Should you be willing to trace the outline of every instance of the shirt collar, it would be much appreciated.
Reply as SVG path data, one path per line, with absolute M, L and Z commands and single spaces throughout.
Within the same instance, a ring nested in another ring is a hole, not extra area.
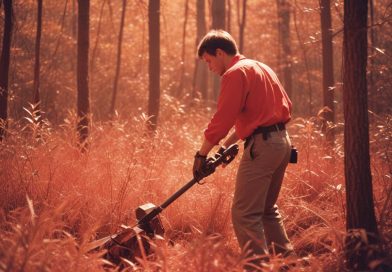
M 238 55 L 235 55 L 233 59 L 231 61 L 228 68 L 230 68 L 239 61 L 243 59 L 244 59 L 246 58 L 242 55 L 240 54 L 236 54 Z
M 241 55 L 242 54 L 238 54 L 234 56 L 230 64 L 229 63 L 229 68 L 228 66 L 227 70 L 229 69 L 234 65 L 240 60 L 245 59 L 245 56 Z
M 243 59 L 245 59 L 245 57 L 243 55 L 239 54 L 238 54 L 234 56 L 230 63 L 225 72 L 222 76 L 225 74 L 226 74 L 227 71 L 239 61 Z

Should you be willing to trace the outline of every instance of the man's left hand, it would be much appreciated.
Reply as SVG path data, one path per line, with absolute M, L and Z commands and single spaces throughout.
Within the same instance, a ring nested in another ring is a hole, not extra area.
M 217 152 L 216 153 L 214 157 L 217 159 L 218 158 L 223 155 L 223 154 L 226 149 L 226 147 L 225 146 L 221 146 Z M 222 168 L 224 168 L 228 165 L 226 163 L 222 163 Z

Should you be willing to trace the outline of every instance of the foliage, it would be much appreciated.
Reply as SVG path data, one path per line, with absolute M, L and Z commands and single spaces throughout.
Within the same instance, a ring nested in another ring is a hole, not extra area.
M 54 124 L 61 124 L 69 111 L 76 107 L 76 32 L 77 17 L 75 1 L 50 1 L 43 4 L 43 27 L 41 49 L 41 106 L 47 118 Z M 295 0 L 290 1 L 292 14 L 290 28 L 294 92 L 293 97 L 295 115 L 312 117 L 322 105 L 322 93 L 320 12 L 318 1 Z M 187 98 L 192 92 L 193 71 L 196 58 L 196 0 L 189 1 L 189 14 L 185 44 L 185 62 L 181 64 L 182 40 L 182 27 L 184 12 L 183 1 L 161 1 L 161 93 L 170 95 L 177 94 L 179 99 Z M 100 121 L 108 119 L 109 102 L 113 89 L 113 83 L 116 61 L 116 44 L 121 15 L 121 1 L 109 1 L 91 1 L 90 48 L 90 95 L 93 118 Z M 138 115 L 140 107 L 145 113 L 147 106 L 148 82 L 148 42 L 147 1 L 129 1 L 126 12 L 122 56 L 122 63 L 118 89 L 117 110 L 121 115 Z M 16 25 L 11 54 L 10 79 L 10 118 L 19 120 L 25 115 L 22 109 L 32 102 L 34 48 L 36 20 L 36 2 L 15 0 L 14 7 Z M 373 75 L 373 83 L 369 83 L 371 109 L 380 114 L 391 111 L 388 103 L 391 99 L 390 76 L 390 59 L 391 8 L 387 0 L 375 1 L 375 26 L 368 29 L 375 31 L 376 45 L 369 49 L 369 70 Z M 244 41 L 244 53 L 247 57 L 257 59 L 267 64 L 280 74 L 280 62 L 276 4 L 268 0 L 248 1 L 248 13 Z M 334 71 L 336 83 L 332 89 L 335 95 L 337 115 L 342 112 L 341 101 L 341 65 L 343 13 L 343 0 L 335 0 L 331 2 L 332 12 L 332 24 L 334 36 Z M 237 4 L 231 1 L 231 23 L 228 27 L 234 38 L 238 39 Z M 178 90 L 183 65 L 185 73 L 183 89 Z M 207 8 L 207 28 L 210 23 L 210 14 Z M 0 29 L 2 29 L 4 20 L 0 20 Z
M 186 57 L 184 63 L 180 63 L 183 1 L 161 1 L 161 110 L 158 130 L 152 136 L 146 127 L 149 117 L 145 115 L 148 90 L 147 1 L 129 1 L 125 22 L 122 67 L 119 84 L 117 113 L 111 121 L 107 121 L 115 67 L 115 50 L 121 10 L 121 1 L 91 1 L 90 96 L 92 108 L 92 123 L 88 150 L 81 154 L 77 147 L 76 84 L 76 1 L 45 1 L 44 5 L 41 53 L 41 104 L 31 105 L 32 96 L 36 1 L 14 0 L 15 27 L 11 58 L 8 136 L 0 145 L 0 270 L 15 270 L 86 271 L 107 269 L 102 252 L 90 253 L 86 249 L 89 242 L 115 232 L 121 224 L 131 225 L 135 220 L 133 209 L 145 202 L 160 203 L 191 178 L 192 157 L 202 141 L 201 127 L 206 126 L 215 103 L 190 100 L 196 47 L 195 1 L 189 1 L 189 18 L 185 43 Z M 291 34 L 295 116 L 304 116 L 293 120 L 289 127 L 293 142 L 299 150 L 299 163 L 288 167 L 279 202 L 287 230 L 297 252 L 297 259 L 274 256 L 264 270 L 273 272 L 288 264 L 303 271 L 344 271 L 343 244 L 345 233 L 345 192 L 343 162 L 343 134 L 340 73 L 343 17 L 343 0 L 331 1 L 334 38 L 335 87 L 337 123 L 328 127 L 337 133 L 334 148 L 324 144 L 322 115 L 314 116 L 322 103 L 321 70 L 321 36 L 319 22 L 319 6 L 317 1 L 293 0 Z M 141 261 L 140 265 L 128 270 L 199 271 L 242 271 L 242 266 L 249 262 L 239 250 L 231 225 L 230 208 L 238 159 L 232 165 L 208 178 L 205 185 L 193 188 L 165 211 L 162 217 L 167 232 L 163 240 L 156 241 L 156 253 L 154 259 Z M 371 117 L 370 146 L 376 214 L 385 252 L 392 252 L 392 165 L 390 100 L 391 56 L 391 6 L 388 0 L 379 0 L 375 7 L 375 25 L 368 27 L 376 33 L 376 43 L 369 51 L 369 72 L 374 80 L 369 83 Z M 248 1 L 248 19 L 245 31 L 245 55 L 263 61 L 279 72 L 279 61 L 276 8 L 269 0 Z M 237 38 L 236 6 L 232 0 L 230 32 Z M 183 65 L 185 82 L 182 91 L 177 88 Z M 0 13 L 0 29 L 3 29 L 3 13 Z M 43 115 L 38 115 L 38 105 Z
M 0 264 L 3 270 L 67 270 L 78 271 L 104 269 L 103 252 L 86 253 L 87 244 L 93 240 L 115 232 L 121 224 L 131 225 L 135 220 L 133 212 L 136 207 L 147 202 L 159 204 L 190 179 L 193 154 L 201 142 L 200 126 L 207 123 L 209 113 L 200 113 L 197 106 L 190 110 L 179 110 L 184 107 L 179 101 L 168 96 L 163 98 L 165 102 L 162 112 L 165 121 L 153 136 L 145 129 L 148 119 L 143 114 L 133 118 L 118 118 L 110 122 L 96 123 L 92 126 L 89 151 L 81 154 L 76 147 L 77 140 L 75 129 L 77 122 L 75 114 L 69 113 L 65 123 L 59 127 L 48 124 L 37 127 L 32 122 L 22 130 L 13 124 L 16 129 L 8 131 L 12 136 L 1 144 L 0 196 L 1 210 L 0 233 Z M 321 267 L 325 270 L 343 270 L 342 246 L 345 233 L 344 182 L 341 151 L 342 133 L 338 133 L 336 147 L 331 153 L 323 146 L 324 138 L 321 132 L 321 122 L 317 117 L 309 119 L 294 119 L 289 126 L 293 142 L 299 150 L 299 164 L 289 166 L 280 198 L 278 202 L 285 219 L 285 225 L 294 245 L 298 257 L 293 259 L 283 259 L 278 256 L 272 258 L 265 270 L 276 271 L 279 267 L 290 264 L 304 271 L 313 271 Z M 163 241 L 156 241 L 156 253 L 154 259 L 141 261 L 141 265 L 131 269 L 174 271 L 240 271 L 247 261 L 239 251 L 231 225 L 230 208 L 238 159 L 233 164 L 209 177 L 204 185 L 194 187 L 164 211 L 161 218 L 167 231 Z M 372 130 L 372 159 L 375 200 L 379 224 L 386 248 L 391 248 L 391 177 L 386 170 L 391 167 L 389 141 L 392 131 L 389 122 L 383 122 Z M 32 130 L 36 133 L 25 133 Z

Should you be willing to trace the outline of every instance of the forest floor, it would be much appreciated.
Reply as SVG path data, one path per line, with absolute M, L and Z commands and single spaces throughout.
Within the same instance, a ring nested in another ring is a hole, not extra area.
M 173 108 L 164 111 L 160 117 L 161 123 L 155 136 L 146 135 L 145 126 L 147 118 L 143 115 L 115 120 L 109 123 L 94 123 L 91 127 L 88 151 L 82 153 L 77 149 L 76 119 L 70 115 L 62 125 L 56 127 L 49 124 L 39 127 L 29 123 L 24 126 L 15 123 L 10 125 L 8 138 L 1 143 L 0 154 L 0 271 L 105 271 L 102 252 L 89 253 L 86 249 L 91 241 L 117 231 L 121 224 L 131 225 L 135 222 L 134 209 L 146 202 L 159 204 L 190 180 L 194 153 L 199 148 L 210 113 L 183 112 Z M 315 117 L 308 119 L 297 118 L 291 121 L 288 128 L 293 142 L 299 150 L 299 162 L 288 167 L 278 202 L 288 234 L 295 248 L 297 258 L 285 259 L 275 256 L 263 267 L 263 271 L 277 271 L 286 264 L 295 263 L 294 271 L 344 271 L 343 243 L 345 236 L 345 185 L 343 155 L 343 125 L 336 126 L 336 145 L 331 151 L 324 147 L 324 138 L 319 128 L 320 120 Z M 242 271 L 246 261 L 239 250 L 231 224 L 230 209 L 233 194 L 236 171 L 243 149 L 241 145 L 239 157 L 225 169 L 219 169 L 201 185 L 196 185 L 164 211 L 161 217 L 167 233 L 157 246 L 154 260 L 141 260 L 139 266 L 127 269 L 147 271 Z M 392 156 L 390 141 L 392 134 L 391 117 L 377 119 L 372 126 L 370 136 L 374 202 L 378 225 L 386 252 L 392 252 L 392 184 L 391 180 Z

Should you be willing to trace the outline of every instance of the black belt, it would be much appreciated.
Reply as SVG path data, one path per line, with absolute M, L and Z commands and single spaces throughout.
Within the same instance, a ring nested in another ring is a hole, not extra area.
M 246 140 L 247 140 L 252 136 L 258 134 L 263 134 L 263 140 L 265 141 L 270 137 L 270 133 L 273 132 L 285 130 L 285 124 L 283 123 L 279 123 L 269 126 L 261 126 L 256 128 L 253 132 Z
M 273 132 L 275 132 L 285 130 L 285 124 L 283 123 L 279 123 L 269 126 L 264 126 L 266 127 L 261 126 L 256 128 L 251 135 L 247 137 L 244 144 L 244 148 L 247 148 L 248 144 L 250 143 L 253 136 L 257 134 L 262 134 L 263 136 L 263 140 L 265 141 L 270 137 L 270 133 Z M 253 161 L 254 156 L 253 153 L 253 142 L 252 145 L 250 148 L 250 156 Z

